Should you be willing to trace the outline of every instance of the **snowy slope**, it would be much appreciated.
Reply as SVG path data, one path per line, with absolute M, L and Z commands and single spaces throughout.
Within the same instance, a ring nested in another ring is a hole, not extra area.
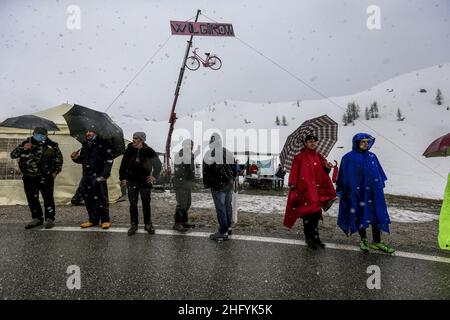
M 450 103 L 450 64 L 448 63 L 396 77 L 357 94 L 320 100 L 300 101 L 300 107 L 294 102 L 272 103 L 253 103 L 237 101 L 225 101 L 178 119 L 172 145 L 175 150 L 179 149 L 177 133 L 182 129 L 188 130 L 192 135 L 194 121 L 200 121 L 203 128 L 205 146 L 210 133 L 204 131 L 211 128 L 223 130 L 227 128 L 258 129 L 280 129 L 279 149 L 281 149 L 287 136 L 304 121 L 323 114 L 327 114 L 340 124 L 337 144 L 328 157 L 329 160 L 340 160 L 343 155 L 350 150 L 353 135 L 359 132 L 367 132 L 377 138 L 372 151 L 377 154 L 388 176 L 386 192 L 392 194 L 415 196 L 440 199 L 443 194 L 447 174 L 450 170 L 450 158 L 423 158 L 422 153 L 431 142 L 438 137 L 450 132 L 450 111 L 446 110 Z M 151 121 L 151 116 L 128 114 L 125 110 L 113 111 L 112 116 L 124 130 L 128 139 L 135 130 L 145 130 L 149 135 L 149 144 L 163 152 L 168 129 L 168 123 Z M 359 121 L 353 126 L 343 126 L 341 121 L 347 102 L 356 101 L 361 109 Z M 377 119 L 365 120 L 364 109 L 374 101 L 378 102 L 380 117 Z M 437 88 L 440 88 L 444 96 L 443 105 L 438 106 L 434 100 Z M 285 115 L 289 126 L 275 126 L 275 119 L 277 115 L 281 118 Z M 397 108 L 400 108 L 406 118 L 403 122 L 396 121 Z M 426 93 L 419 93 L 420 88 L 427 89 Z M 257 150 L 257 146 L 252 146 L 252 150 Z
M 256 195 L 241 194 L 240 193 L 238 202 L 239 208 L 239 212 L 245 212 L 259 214 L 278 214 L 283 216 L 286 208 L 286 196 L 280 196 Z M 396 207 L 389 207 L 389 214 L 392 221 L 404 223 L 421 223 L 439 220 L 439 215 L 431 213 L 420 212 Z M 211 194 L 207 192 L 201 193 L 194 193 L 192 195 L 192 208 L 214 209 L 214 203 Z M 176 199 L 175 194 L 168 191 L 161 193 L 156 193 L 152 194 L 152 198 L 160 200 L 172 205 L 176 205 Z M 325 216 L 330 216 L 337 217 L 338 213 L 338 205 L 334 204 L 327 212 L 323 212 Z

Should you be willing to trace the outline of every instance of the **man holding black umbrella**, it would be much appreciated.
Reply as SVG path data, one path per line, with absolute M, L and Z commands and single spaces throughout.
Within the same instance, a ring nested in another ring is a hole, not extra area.
M 81 224 L 81 228 L 89 228 L 101 224 L 102 229 L 107 229 L 111 226 L 109 214 L 109 203 L 107 181 L 110 175 L 114 157 L 112 147 L 109 141 L 98 136 L 95 131 L 87 131 L 85 136 L 86 140 L 82 144 L 82 148 L 72 153 L 71 158 L 75 163 L 82 164 L 83 170 L 83 175 L 81 184 L 85 200 L 85 204 L 89 217 L 89 221 Z
M 28 229 L 43 225 L 43 214 L 39 198 L 39 192 L 41 192 L 44 201 L 46 226 L 44 227 L 48 229 L 54 226 L 55 213 L 54 192 L 54 180 L 61 171 L 63 163 L 63 157 L 57 143 L 49 140 L 47 129 L 40 127 L 36 127 L 33 132 L 33 136 L 23 142 L 11 152 L 11 159 L 19 159 L 19 166 L 23 176 L 24 187 L 29 207 L 32 214 L 32 221 L 24 227 Z

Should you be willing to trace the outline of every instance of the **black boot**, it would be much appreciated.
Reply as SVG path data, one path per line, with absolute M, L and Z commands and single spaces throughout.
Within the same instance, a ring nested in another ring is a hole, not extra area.
M 146 231 L 150 234 L 155 234 L 155 230 L 152 224 L 145 224 L 144 229 Z
M 182 225 L 184 228 L 191 229 L 195 228 L 195 224 L 192 224 L 185 222 L 183 223 L 182 224 Z
M 173 226 L 173 230 L 175 230 L 179 232 L 183 232 L 182 233 L 189 231 L 188 230 L 183 224 L 179 223 L 175 223 Z
M 317 249 L 317 246 L 314 241 L 314 222 L 312 221 L 311 216 L 307 215 L 308 216 L 303 217 L 303 223 L 304 229 L 305 241 L 308 247 L 312 249 Z
M 316 236 L 318 237 L 314 239 L 314 242 L 317 246 L 321 248 L 325 248 L 326 245 L 322 242 L 318 236 Z
M 128 231 L 128 236 L 132 236 L 133 235 L 137 232 L 138 228 L 138 225 L 134 224 L 132 224 Z
M 318 247 L 313 239 L 306 239 L 306 243 L 308 247 L 314 250 L 316 250 Z
M 317 246 L 321 248 L 325 248 L 325 244 L 320 240 L 318 229 L 318 225 L 316 225 L 314 231 L 314 239 L 313 237 L 314 242 Z

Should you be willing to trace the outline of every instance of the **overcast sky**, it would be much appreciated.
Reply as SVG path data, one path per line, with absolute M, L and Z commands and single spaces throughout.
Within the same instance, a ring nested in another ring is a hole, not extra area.
M 202 68 L 194 72 L 187 70 L 177 110 L 180 115 L 228 99 L 258 102 L 303 100 L 320 98 L 318 94 L 245 45 L 250 45 L 326 96 L 339 96 L 358 92 L 400 74 L 450 61 L 450 0 L 370 0 L 316 0 L 312 1 L 288 0 L 265 1 L 259 0 L 225 1 L 179 0 L 165 1 L 133 0 L 129 1 L 109 0 L 48 0 L 44 1 L 0 0 L 0 93 L 1 105 L 0 118 L 33 112 L 68 101 L 104 111 L 126 85 L 166 40 L 170 39 L 153 60 L 111 107 L 111 111 L 163 120 L 167 119 L 172 103 L 175 86 L 188 38 L 184 36 L 170 36 L 169 20 L 186 20 L 194 17 L 198 8 L 207 16 L 200 16 L 200 21 L 209 21 L 206 17 L 222 22 L 232 22 L 237 38 L 200 37 L 193 40 L 199 51 L 216 53 L 224 62 L 220 72 Z M 77 5 L 81 11 L 81 29 L 67 29 L 68 5 Z M 381 30 L 369 30 L 366 23 L 370 15 L 366 11 L 371 4 L 380 7 Z

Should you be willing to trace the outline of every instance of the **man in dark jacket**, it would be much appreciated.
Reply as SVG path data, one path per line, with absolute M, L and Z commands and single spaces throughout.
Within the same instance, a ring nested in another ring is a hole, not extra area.
M 175 155 L 173 184 L 175 189 L 177 205 L 175 215 L 175 221 L 173 229 L 180 232 L 186 232 L 189 228 L 193 228 L 195 226 L 188 223 L 188 211 L 191 205 L 191 195 L 195 177 L 195 166 L 194 159 L 199 153 L 199 149 L 194 153 L 192 152 L 193 144 L 193 140 L 187 139 L 182 142 L 182 149 Z
M 144 219 L 145 230 L 150 234 L 155 234 L 151 219 L 151 209 L 150 205 L 151 197 L 151 188 L 155 181 L 159 178 L 162 166 L 161 162 L 156 152 L 145 143 L 147 135 L 143 132 L 135 132 L 133 135 L 133 142 L 128 145 L 122 160 L 119 173 L 122 184 L 128 187 L 128 193 L 130 205 L 130 214 L 131 226 L 128 232 L 129 236 L 134 235 L 138 229 L 138 205 L 139 193 L 141 196 Z
M 34 129 L 33 136 L 23 142 L 11 152 L 11 158 L 15 159 L 19 158 L 19 166 L 23 176 L 24 189 L 26 194 L 28 205 L 32 214 L 32 221 L 24 227 L 29 229 L 43 224 L 43 214 L 39 199 L 39 192 L 41 192 L 44 201 L 45 211 L 45 219 L 46 221 L 45 228 L 52 228 L 54 225 L 55 214 L 54 191 L 54 180 L 61 171 L 63 163 L 63 157 L 57 143 L 50 140 L 46 129 L 38 127 Z
M 237 175 L 237 167 L 232 153 L 223 147 L 221 137 L 215 132 L 211 137 L 209 143 L 210 150 L 206 154 L 203 160 L 203 182 L 206 188 L 210 188 L 215 205 L 219 226 L 218 232 L 210 235 L 210 239 L 218 241 L 228 240 L 228 237 L 232 222 L 232 203 L 233 181 Z
M 102 229 L 107 229 L 111 226 L 109 214 L 109 204 L 107 180 L 110 176 L 111 170 L 113 163 L 113 153 L 111 143 L 97 135 L 93 130 L 86 133 L 86 139 L 82 144 L 81 150 L 72 153 L 71 158 L 75 163 L 82 164 L 83 174 L 81 184 L 81 189 L 84 194 L 85 204 L 89 217 L 89 221 L 81 224 L 81 228 L 89 228 L 101 224 Z
M 276 183 L 277 187 L 282 189 L 284 186 L 284 179 L 286 174 L 286 170 L 283 166 L 282 164 L 279 164 L 276 174 L 275 174 L 277 178 L 279 178 Z

